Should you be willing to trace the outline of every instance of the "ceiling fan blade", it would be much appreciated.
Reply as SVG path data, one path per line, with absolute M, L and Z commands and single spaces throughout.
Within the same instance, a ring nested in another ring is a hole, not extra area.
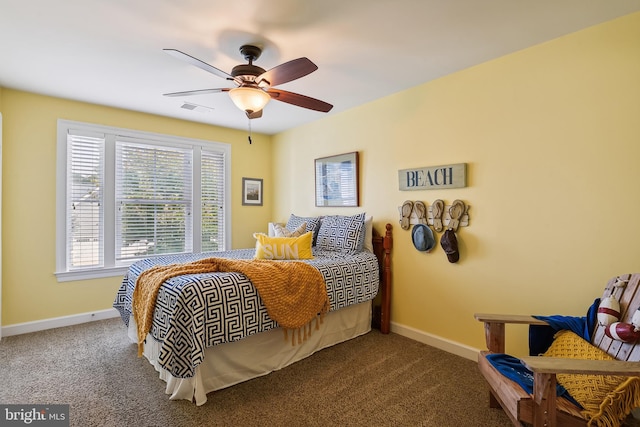
M 162 49 L 167 53 L 175 57 L 199 68 L 203 70 L 218 76 L 225 79 L 233 80 L 233 77 L 229 74 L 194 57 L 178 50 L 174 49 Z
M 316 65 L 306 57 L 302 57 L 279 65 L 265 72 L 256 78 L 259 85 L 261 81 L 266 80 L 270 86 L 274 86 L 289 82 L 307 75 L 318 69 Z
M 215 88 L 213 89 L 206 89 L 186 91 L 167 93 L 163 94 L 163 96 L 174 97 L 186 96 L 199 95 L 207 94 L 224 92 L 228 92 L 232 88 Z
M 276 89 L 269 89 L 268 92 L 272 99 L 309 109 L 322 112 L 328 112 L 334 107 L 332 105 L 320 100 L 303 95 L 287 91 Z
M 264 110 L 260 110 L 258 111 L 249 113 L 249 112 L 246 113 L 248 118 L 250 119 L 254 119 L 262 117 L 262 111 Z

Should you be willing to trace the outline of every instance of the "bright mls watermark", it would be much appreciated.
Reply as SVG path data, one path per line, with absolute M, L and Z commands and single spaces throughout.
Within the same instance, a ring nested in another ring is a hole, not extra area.
M 19 426 L 60 427 L 69 427 L 69 404 L 36 405 L 16 404 L 0 404 L 0 427 Z

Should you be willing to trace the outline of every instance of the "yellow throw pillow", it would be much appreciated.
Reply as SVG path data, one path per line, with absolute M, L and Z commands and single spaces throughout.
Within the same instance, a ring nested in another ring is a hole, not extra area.
M 569 374 L 558 374 L 557 379 L 560 384 L 565 387 L 572 397 L 583 406 L 582 414 L 589 422 L 589 426 L 603 426 L 617 425 L 636 407 L 640 406 L 640 377 Z M 553 342 L 543 356 L 592 360 L 613 360 L 614 358 L 571 331 L 563 330 L 556 334 Z
M 287 260 L 308 259 L 312 259 L 312 241 L 313 233 L 309 231 L 298 237 L 270 237 L 262 233 L 255 233 L 254 236 L 256 239 L 256 248 L 255 259 Z

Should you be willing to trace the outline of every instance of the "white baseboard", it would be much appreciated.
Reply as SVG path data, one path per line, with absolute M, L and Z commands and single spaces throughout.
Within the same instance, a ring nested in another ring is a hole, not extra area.
M 34 332 L 61 327 L 70 326 L 88 322 L 102 320 L 119 316 L 119 312 L 116 309 L 112 308 L 99 311 L 29 322 L 2 327 L 1 335 L 3 337 Z M 391 331 L 400 335 L 445 351 L 471 360 L 476 361 L 480 350 L 475 348 L 406 326 L 391 321 Z
M 34 332 L 61 327 L 70 326 L 78 324 L 118 317 L 119 313 L 116 309 L 112 308 L 99 311 L 48 319 L 17 324 L 2 327 L 1 337 L 3 337 Z
M 434 335 L 406 326 L 391 322 L 391 331 L 398 334 L 414 340 L 462 357 L 470 360 L 477 361 L 478 355 L 480 350 L 469 346 Z

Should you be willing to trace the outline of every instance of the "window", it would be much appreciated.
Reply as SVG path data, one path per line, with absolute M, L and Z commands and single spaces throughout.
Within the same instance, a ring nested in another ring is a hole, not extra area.
M 229 182 L 230 146 L 226 144 L 182 138 L 88 124 L 58 120 L 57 228 L 57 276 L 59 281 L 104 277 L 123 274 L 129 265 L 139 259 L 159 255 L 224 250 L 229 247 Z

